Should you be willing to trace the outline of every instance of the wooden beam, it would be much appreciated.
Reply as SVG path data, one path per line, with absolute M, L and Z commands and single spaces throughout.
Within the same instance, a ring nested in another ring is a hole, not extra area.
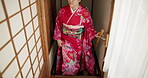
M 112 21 L 114 9 L 114 6 L 115 0 L 112 0 L 111 5 L 110 16 L 109 20 L 108 31 L 106 32 L 110 33 L 110 32 Z
M 52 38 L 54 33 L 54 30 L 56 22 L 57 10 L 56 12 L 57 9 L 56 4 L 57 6 L 56 1 L 58 0 L 51 0 L 51 8 L 50 9 L 51 15 L 50 19 L 51 17 L 51 22 L 52 26 L 51 24 L 50 29 L 51 34 L 50 32 L 51 36 L 50 37 Z M 54 40 L 52 39 L 51 40 L 51 46 L 53 44 Z M 49 49 L 49 51 L 50 51 L 50 50 Z
M 50 35 L 50 24 L 51 26 L 50 17 L 50 8 L 51 0 L 37 0 L 37 10 L 39 14 L 38 16 L 39 20 L 39 26 L 41 35 L 41 39 L 43 54 L 43 60 L 44 60 L 43 64 L 44 66 L 43 71 L 39 72 L 42 73 L 43 76 L 48 78 L 49 76 L 50 78 L 50 70 L 49 55 L 48 57 L 49 53 L 49 50 L 51 46 L 50 43 L 51 43 L 50 40 L 51 40 Z
M 44 63 L 42 67 L 38 78 L 46 78 L 46 75 L 43 73 L 47 72 L 45 70 L 45 65 Z
M 0 78 L 4 78 L 2 76 L 1 70 L 0 73 Z

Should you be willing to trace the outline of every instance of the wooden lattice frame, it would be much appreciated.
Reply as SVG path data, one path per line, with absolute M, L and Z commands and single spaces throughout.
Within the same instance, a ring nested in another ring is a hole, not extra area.
M 10 38 L 1 48 L 0 46 L 0 51 L 4 48 L 11 42 L 14 49 L 15 54 L 15 58 L 14 56 L 13 58 L 5 68 L 4 70 L 0 72 L 0 74 L 1 78 L 4 73 L 12 63 L 15 59 L 16 59 L 18 66 L 19 70 L 15 77 L 16 77 L 20 74 L 22 78 L 25 77 L 27 77 L 29 74 L 29 72 L 33 72 L 32 73 L 34 77 L 37 71 L 38 68 L 40 72 L 42 72 L 42 68 L 40 67 L 41 60 L 44 59 L 44 63 L 48 62 L 47 63 L 47 65 L 44 64 L 42 65 L 46 67 L 42 67 L 44 68 L 48 67 L 49 69 L 49 65 L 48 61 L 49 63 L 48 55 L 46 55 L 48 52 L 48 43 L 43 43 L 45 42 L 49 42 L 47 41 L 49 40 L 45 39 L 45 35 L 42 33 L 47 33 L 45 29 L 43 29 L 43 27 L 47 28 L 46 24 L 44 24 L 43 25 L 42 20 L 48 17 L 41 17 L 43 16 L 41 12 L 42 8 L 46 9 L 43 7 L 45 7 L 44 4 L 40 5 L 40 3 L 45 3 L 45 1 L 39 0 L 36 1 L 32 3 L 31 4 L 30 0 L 28 0 L 29 4 L 29 5 L 24 8 L 22 8 L 20 0 L 18 0 L 19 5 L 20 9 L 19 11 L 10 16 L 8 16 L 7 7 L 6 9 L 5 1 L 3 0 L 1 0 L 5 15 L 6 18 L 2 20 L 0 20 L 0 24 L 4 23 L 2 22 L 7 22 L 8 26 L 9 34 L 10 34 Z M 22 24 L 23 22 L 23 27 L 24 28 L 20 29 L 13 37 L 10 24 L 10 20 L 9 19 L 15 16 L 20 13 L 21 14 Z M 20 32 L 24 32 L 26 42 L 25 43 L 21 48 L 19 51 L 17 51 L 14 43 L 14 40 L 13 40 Z M 24 58 L 25 60 L 23 64 L 22 65 L 21 67 L 18 57 L 18 55 L 19 55 L 21 51 L 25 46 L 27 46 L 28 54 L 30 54 L 26 57 L 28 58 Z M 29 8 L 30 10 L 31 20 L 25 25 L 24 21 L 23 12 L 26 8 L 27 9 Z M 23 76 L 22 72 L 22 68 L 23 68 L 27 60 L 30 60 L 31 67 L 30 65 L 29 71 L 28 71 L 26 76 Z M 33 32 L 29 38 L 27 38 L 27 35 L 26 28 L 31 22 L 32 24 Z M 32 12 L 32 10 L 31 6 L 33 5 L 36 4 L 37 6 L 37 13 L 33 18 Z M 28 42 L 29 42 L 29 41 L 33 36 L 35 43 L 32 49 L 30 50 Z M 34 27 L 34 23 L 33 21 L 37 16 L 39 19 L 39 26 L 37 26 L 36 30 Z M 35 48 L 37 54 L 38 55 L 36 55 L 34 60 L 31 59 L 31 54 Z M 37 40 L 35 33 L 39 28 L 40 30 L 40 34 L 41 34 L 38 38 Z M 33 70 L 33 66 L 36 60 L 37 60 L 38 64 L 34 72 Z M 38 53 L 39 55 L 40 50 L 44 51 L 43 52 L 43 54 L 39 60 L 39 58 Z M 40 47 L 37 46 L 37 44 L 39 41 L 40 40 L 41 40 L 42 46 Z M 44 12 L 46 12 L 45 9 Z M 48 1 L 50 0 L 46 0 Z M 39 51 L 38 49 L 39 47 Z M 47 37 L 47 34 L 46 35 Z

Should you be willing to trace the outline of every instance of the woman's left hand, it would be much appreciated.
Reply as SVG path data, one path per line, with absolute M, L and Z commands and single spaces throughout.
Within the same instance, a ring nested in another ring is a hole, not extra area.
M 96 35 L 95 33 L 95 37 L 98 38 L 100 34 L 100 33 L 99 31 Z

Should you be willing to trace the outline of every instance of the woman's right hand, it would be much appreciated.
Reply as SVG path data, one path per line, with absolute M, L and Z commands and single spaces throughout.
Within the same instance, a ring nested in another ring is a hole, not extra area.
M 62 41 L 61 40 L 57 40 L 58 46 L 61 47 L 62 47 Z

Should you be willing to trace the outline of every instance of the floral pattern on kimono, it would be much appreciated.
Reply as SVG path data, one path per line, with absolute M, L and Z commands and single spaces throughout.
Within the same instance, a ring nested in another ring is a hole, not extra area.
M 93 54 L 91 49 L 92 45 L 92 41 L 94 38 L 94 34 L 95 36 L 96 32 L 94 28 L 93 22 L 91 18 L 91 16 L 88 10 L 87 10 L 83 7 L 80 5 L 78 9 L 75 12 L 72 17 L 70 16 L 72 15 L 72 13 L 69 5 L 65 6 L 66 7 L 61 8 L 56 19 L 56 24 L 54 32 L 54 37 L 52 37 L 56 40 L 62 40 L 62 47 L 58 47 L 57 57 L 56 66 L 56 74 L 58 75 L 62 74 L 63 75 L 75 75 L 79 72 L 77 71 L 87 71 L 92 75 L 94 75 L 95 71 L 94 70 L 95 62 Z M 84 27 L 85 28 L 77 29 L 69 29 L 65 27 L 61 24 L 65 23 L 66 23 L 66 24 L 76 26 L 83 25 Z M 68 19 L 71 17 L 71 19 L 70 20 Z M 69 20 L 69 22 L 67 23 L 68 20 Z

